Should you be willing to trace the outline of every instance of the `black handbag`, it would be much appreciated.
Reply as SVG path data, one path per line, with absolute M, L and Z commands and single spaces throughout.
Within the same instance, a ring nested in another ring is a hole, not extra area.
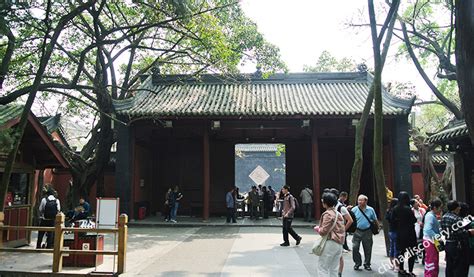
M 379 228 L 378 224 L 370 220 L 362 210 L 362 209 L 359 208 L 359 209 L 370 224 L 370 228 L 373 234 L 374 235 L 380 234 L 379 233 Z

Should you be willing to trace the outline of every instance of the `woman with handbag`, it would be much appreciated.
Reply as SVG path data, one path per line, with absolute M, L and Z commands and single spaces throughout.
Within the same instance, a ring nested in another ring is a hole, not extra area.
M 319 244 L 314 247 L 321 249 L 320 253 L 314 253 L 319 255 L 318 268 L 317 266 L 318 276 L 338 276 L 339 262 L 342 252 L 345 235 L 344 219 L 340 213 L 335 210 L 335 207 L 337 203 L 337 197 L 331 193 L 323 193 L 322 200 L 323 207 L 327 210 L 321 215 L 320 224 L 313 229 L 322 237 Z M 315 252 L 314 248 L 312 252 Z

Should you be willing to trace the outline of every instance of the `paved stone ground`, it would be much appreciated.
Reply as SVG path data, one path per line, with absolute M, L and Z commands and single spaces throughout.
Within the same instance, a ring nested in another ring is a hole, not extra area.
M 281 228 L 275 225 L 246 227 L 223 224 L 211 226 L 188 226 L 177 224 L 163 226 L 145 225 L 129 228 L 127 267 L 127 273 L 123 276 L 281 276 L 316 276 L 317 257 L 309 253 L 316 235 L 310 227 L 304 225 L 294 228 L 303 238 L 301 246 L 295 246 L 295 242 L 291 241 L 291 247 L 279 247 L 282 241 Z M 52 257 L 49 253 L 36 255 L 30 254 L 3 253 L 0 257 L 0 271 L 11 270 L 46 272 L 51 272 L 51 265 Z M 354 271 L 351 253 L 343 254 L 346 265 L 343 276 L 398 276 L 392 272 L 384 272 L 382 266 L 388 262 L 388 258 L 384 254 L 384 243 L 382 235 L 376 235 L 374 243 L 372 263 L 373 272 L 361 271 Z M 98 271 L 111 271 L 113 262 L 112 257 L 107 257 L 104 264 L 96 269 Z M 64 272 L 86 273 L 95 269 L 65 268 Z M 419 276 L 423 276 L 423 267 L 419 264 L 415 264 L 415 273 Z M 441 272 L 440 276 L 444 276 L 444 264 L 442 255 L 441 259 Z M 110 236 L 106 238 L 106 243 L 112 243 L 114 238 Z M 472 267 L 470 276 L 474 276 L 474 267 Z M 187 221 L 181 218 L 180 222 Z

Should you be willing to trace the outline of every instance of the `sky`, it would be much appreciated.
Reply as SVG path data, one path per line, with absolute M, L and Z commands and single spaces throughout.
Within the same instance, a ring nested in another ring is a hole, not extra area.
M 282 58 L 291 72 L 302 72 L 304 65 L 314 65 L 322 51 L 326 50 L 339 59 L 345 57 L 353 58 L 357 63 L 364 62 L 373 69 L 373 60 L 372 45 L 369 27 L 365 28 L 357 28 L 348 26 L 349 23 L 368 23 L 367 0 L 332 0 L 328 1 L 318 0 L 242 0 L 241 5 L 246 15 L 252 19 L 257 25 L 259 30 L 268 41 L 280 48 Z M 412 62 L 403 58 L 395 60 L 395 54 L 400 44 L 399 40 L 393 37 L 388 57 L 384 68 L 383 79 L 384 83 L 395 81 L 402 82 L 411 81 L 416 87 L 417 91 L 424 100 L 430 98 L 431 92 L 420 76 Z M 429 75 L 433 77 L 434 71 L 428 71 Z

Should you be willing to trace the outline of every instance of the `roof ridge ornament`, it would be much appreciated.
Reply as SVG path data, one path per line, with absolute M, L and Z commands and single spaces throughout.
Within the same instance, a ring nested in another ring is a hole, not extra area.
M 361 73 L 363 73 L 368 72 L 368 68 L 366 64 L 365 63 L 361 63 L 357 65 L 357 70 Z
M 263 74 L 261 70 L 261 66 L 259 65 L 256 66 L 256 71 L 253 75 L 254 78 L 262 78 Z

